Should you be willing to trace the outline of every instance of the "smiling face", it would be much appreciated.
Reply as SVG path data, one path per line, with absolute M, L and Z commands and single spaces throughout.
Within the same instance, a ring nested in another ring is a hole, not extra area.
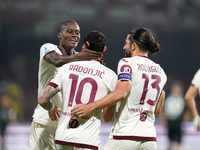
M 130 34 L 128 34 L 126 40 L 125 39 L 125 44 L 123 48 L 123 49 L 125 52 L 125 56 L 127 57 L 131 57 L 132 56 L 132 52 L 129 36 L 130 38 Z
M 68 55 L 71 54 L 71 50 L 75 48 L 78 44 L 80 40 L 80 29 L 79 25 L 75 22 L 68 22 L 61 27 L 61 31 L 58 33 L 58 37 L 60 41 L 60 46 L 64 48 Z

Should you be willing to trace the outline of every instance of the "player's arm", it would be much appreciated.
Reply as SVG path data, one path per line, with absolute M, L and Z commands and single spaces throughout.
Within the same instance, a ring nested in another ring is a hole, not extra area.
M 58 88 L 56 88 L 52 86 L 48 85 L 47 86 L 44 90 L 40 96 L 38 100 L 38 103 L 45 109 L 49 111 L 52 111 L 50 110 L 54 109 L 54 107 L 53 103 L 51 103 L 50 99 L 57 93 L 61 90 L 57 87 Z
M 77 115 L 79 117 L 83 116 L 91 112 L 96 109 L 100 109 L 111 106 L 118 102 L 120 100 L 125 98 L 129 92 L 131 88 L 131 81 L 127 80 L 119 80 L 117 83 L 116 88 L 115 90 L 111 92 L 107 95 L 101 99 L 94 102 L 86 105 L 82 104 L 79 104 L 73 107 L 71 111 L 71 113 Z
M 116 105 L 112 105 L 112 106 L 104 108 L 103 110 L 103 114 L 102 117 L 105 123 L 107 123 L 111 121 L 112 121 L 112 119 L 114 115 Z
M 163 107 L 165 96 L 165 92 L 166 91 L 162 90 L 160 96 L 156 105 L 155 111 L 154 112 L 155 114 L 159 114 L 161 111 Z
M 79 61 L 90 60 L 94 59 L 99 58 L 99 60 L 101 59 L 103 54 L 100 52 L 98 52 L 86 49 L 81 50 L 79 53 L 78 53 L 74 55 L 69 55 L 65 56 L 63 55 L 59 55 L 59 54 L 55 52 L 51 52 L 45 55 L 44 58 L 48 63 L 52 64 L 57 67 L 59 67 L 67 63 L 69 63 L 75 61 Z
M 47 86 L 43 92 L 42 93 L 38 100 L 38 102 L 44 109 L 48 110 L 48 113 L 51 120 L 54 121 L 56 120 L 57 121 L 60 116 L 61 109 L 58 107 L 53 105 L 55 104 L 51 103 L 50 99 L 58 92 L 61 90 L 58 87 L 56 88 L 52 86 L 48 85 Z
M 193 85 L 191 85 L 187 91 L 185 95 L 185 100 L 187 107 L 189 110 L 193 118 L 195 118 L 198 114 L 196 107 L 196 105 L 195 98 L 198 93 L 198 88 Z
M 185 95 L 185 99 L 186 105 L 190 112 L 192 116 L 195 127 L 197 131 L 200 131 L 200 118 L 198 114 L 198 112 L 196 106 L 195 98 L 199 91 L 198 88 L 193 85 L 190 85 L 190 86 Z

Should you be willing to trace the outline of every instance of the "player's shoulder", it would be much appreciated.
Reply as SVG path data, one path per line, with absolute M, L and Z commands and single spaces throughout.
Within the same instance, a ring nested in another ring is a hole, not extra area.
M 196 81 L 200 80 L 200 69 L 198 69 L 193 78 L 194 81 Z
M 40 53 L 43 55 L 45 55 L 50 52 L 55 51 L 59 53 L 60 51 L 58 48 L 58 46 L 54 44 L 50 43 L 47 43 L 43 44 L 40 48 Z
M 133 57 L 127 57 L 129 58 L 123 57 L 125 58 L 121 58 L 119 62 L 123 62 L 127 63 L 133 59 Z
M 111 74 L 116 75 L 117 77 L 117 75 L 113 70 L 108 67 L 101 64 L 104 69 L 105 67 L 105 70 Z
M 93 61 L 94 65 L 95 68 L 102 71 L 102 73 L 104 73 L 108 75 L 109 76 L 114 75 L 112 76 L 117 76 L 115 72 L 110 68 L 104 65 L 97 61 Z M 90 61 L 89 60 L 89 62 L 90 62 Z
M 196 73 L 198 75 L 200 75 L 200 69 L 198 69 Z
M 41 48 L 44 47 L 57 47 L 57 45 L 50 43 L 44 43 L 41 47 Z

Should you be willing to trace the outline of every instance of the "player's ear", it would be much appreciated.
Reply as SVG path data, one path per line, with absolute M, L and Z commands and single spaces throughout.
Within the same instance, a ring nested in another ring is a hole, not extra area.
M 85 44 L 86 48 L 89 48 L 90 46 L 90 44 L 87 40 Z
M 59 32 L 58 31 L 57 35 L 60 41 L 62 38 L 61 33 Z
M 133 42 L 132 46 L 131 44 L 132 50 L 135 50 L 138 46 L 136 42 Z
M 85 49 L 85 45 L 83 43 L 82 48 L 83 49 Z
M 104 46 L 103 53 L 105 53 L 107 49 L 107 48 L 108 47 Z

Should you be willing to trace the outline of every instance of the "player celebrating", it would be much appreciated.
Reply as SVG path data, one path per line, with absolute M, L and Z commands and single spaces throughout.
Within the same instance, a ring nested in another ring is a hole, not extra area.
M 140 28 L 129 32 L 125 41 L 124 51 L 126 56 L 131 58 L 124 58 L 119 61 L 118 66 L 118 81 L 116 87 L 116 89 L 101 99 L 92 103 L 85 105 L 81 104 L 77 105 L 73 108 L 71 112 L 79 117 L 83 116 L 95 110 L 109 106 L 110 106 L 118 102 L 116 108 L 116 113 L 112 131 L 108 140 L 104 147 L 104 150 L 132 150 L 147 149 L 156 150 L 156 133 L 154 125 L 155 119 L 154 113 L 159 113 L 163 105 L 165 94 L 163 88 L 166 82 L 167 78 L 165 73 L 163 69 L 157 64 L 148 58 L 148 52 L 154 54 L 160 50 L 160 46 L 158 44 L 154 39 L 150 31 L 144 28 Z M 108 113 L 105 112 L 105 116 L 107 121 L 112 121 L 112 115 L 108 116 Z M 113 110 L 112 114 L 115 112 Z
M 38 100 L 38 102 L 44 109 L 49 110 L 54 109 L 54 104 L 49 101 L 57 92 L 62 91 L 63 96 L 62 99 L 62 111 L 55 137 L 56 148 L 60 150 L 80 150 L 83 148 L 88 150 L 91 149 L 96 150 L 100 149 L 100 128 L 102 116 L 102 109 L 98 109 L 87 115 L 80 118 L 71 115 L 71 108 L 77 104 L 88 104 L 97 100 L 103 97 L 115 89 L 116 84 L 117 80 L 117 75 L 111 70 L 100 63 L 94 59 L 90 61 L 79 61 L 66 64 L 61 67 L 58 72 L 45 89 Z M 85 35 L 83 48 L 85 47 L 91 50 L 102 52 L 106 52 L 105 40 L 105 36 L 101 33 L 97 31 L 91 31 Z
M 96 58 L 103 55 L 94 51 L 86 50 L 82 50 L 78 55 L 74 49 L 78 45 L 80 38 L 80 28 L 77 22 L 73 21 L 74 20 L 70 20 L 64 22 L 60 24 L 58 34 L 59 42 L 60 42 L 59 46 L 49 43 L 42 45 L 40 49 L 40 58 L 39 65 L 38 80 L 39 78 L 38 85 L 39 85 L 38 90 L 38 99 L 39 97 L 58 69 L 58 67 L 62 66 L 63 64 L 78 60 L 88 60 Z M 39 105 L 35 109 L 32 119 L 30 138 L 30 150 L 56 150 L 55 143 L 55 134 L 56 128 L 58 123 L 56 115 L 60 115 L 58 113 L 56 114 L 57 110 L 61 108 L 61 93 L 57 93 L 52 99 L 52 103 L 56 106 L 53 110 L 49 111 L 49 116 L 48 112 Z M 49 117 L 50 114 L 51 120 Z

